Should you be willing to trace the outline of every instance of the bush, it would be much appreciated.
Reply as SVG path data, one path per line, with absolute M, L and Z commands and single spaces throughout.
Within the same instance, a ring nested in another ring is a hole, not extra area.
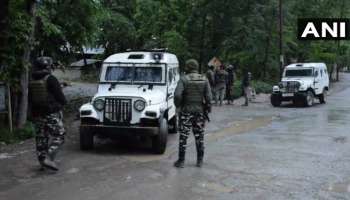
M 32 138 L 35 136 L 35 129 L 33 124 L 29 122 L 25 125 L 25 127 L 24 128 L 15 130 L 11 133 L 9 130 L 4 128 L 0 129 L 0 142 L 3 142 L 7 144 L 11 144 L 18 143 L 18 142 Z
M 266 82 L 260 81 L 252 81 L 252 86 L 255 90 L 257 94 L 264 93 L 268 94 L 271 93 L 272 89 L 272 84 Z M 233 96 L 236 99 L 242 96 L 243 93 L 242 88 L 241 81 L 235 81 L 233 88 L 232 87 L 233 93 L 232 92 Z
M 272 91 L 272 87 L 274 86 L 269 83 L 261 81 L 252 81 L 252 86 L 255 90 L 257 94 L 263 93 L 270 94 Z
M 242 90 L 241 81 L 235 81 L 232 89 L 233 90 L 232 95 L 233 93 L 233 98 L 236 99 L 242 96 Z

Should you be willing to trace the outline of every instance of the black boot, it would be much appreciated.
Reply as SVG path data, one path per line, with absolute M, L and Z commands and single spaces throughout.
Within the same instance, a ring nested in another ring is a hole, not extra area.
M 196 166 L 200 168 L 202 167 L 203 163 L 203 158 L 199 159 L 197 159 L 197 161 Z
M 204 152 L 198 152 L 197 155 L 197 161 L 196 166 L 200 168 L 202 167 L 203 163 Z
M 179 159 L 174 163 L 174 167 L 180 168 L 184 168 L 185 156 L 185 152 L 179 152 Z
M 179 159 L 174 163 L 174 167 L 179 168 L 184 168 L 184 160 Z

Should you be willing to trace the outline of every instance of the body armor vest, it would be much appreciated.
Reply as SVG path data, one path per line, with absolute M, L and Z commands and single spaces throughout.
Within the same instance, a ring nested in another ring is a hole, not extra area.
M 226 72 L 223 70 L 219 70 L 216 74 L 215 80 L 217 84 L 225 84 L 226 82 Z
M 188 81 L 184 92 L 184 106 L 193 106 L 198 107 L 203 105 L 204 92 L 206 84 L 206 78 L 199 74 L 190 74 L 185 76 Z
M 47 84 L 47 80 L 50 75 L 47 75 L 41 79 L 37 80 L 34 80 L 30 81 L 29 85 L 29 89 L 31 101 L 32 105 L 34 109 L 40 112 L 52 112 L 59 106 L 57 102 L 53 96 L 48 90 Z

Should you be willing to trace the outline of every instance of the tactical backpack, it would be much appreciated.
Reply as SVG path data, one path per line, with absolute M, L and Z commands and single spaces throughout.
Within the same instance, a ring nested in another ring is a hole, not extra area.
M 43 108 L 47 109 L 50 105 L 50 103 L 53 103 L 50 100 L 50 95 L 48 91 L 47 84 L 47 80 L 50 75 L 46 75 L 44 78 L 37 80 L 31 80 L 29 84 L 29 93 L 31 102 L 33 107 L 39 108 Z
M 203 101 L 205 87 L 206 81 L 205 77 L 199 74 L 188 74 L 190 75 L 186 75 L 188 82 L 186 86 L 185 92 L 184 95 L 184 101 L 186 105 L 194 105 L 192 106 L 202 105 Z

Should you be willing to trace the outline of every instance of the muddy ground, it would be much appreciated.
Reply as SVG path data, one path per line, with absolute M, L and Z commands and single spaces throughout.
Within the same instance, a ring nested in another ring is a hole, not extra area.
M 89 152 L 79 151 L 78 134 L 79 123 L 74 114 L 69 115 L 65 120 L 68 132 L 67 141 L 59 158 L 60 171 L 54 174 L 39 171 L 35 156 L 33 140 L 29 140 L 21 144 L 1 147 L 0 152 L 0 199 L 10 200 L 15 199 L 41 200 L 76 199 L 150 199 L 158 200 L 171 199 L 285 199 L 350 199 L 350 160 L 349 131 L 350 109 L 349 105 L 350 93 L 350 74 L 342 74 L 342 82 L 336 84 L 333 88 L 326 105 L 317 104 L 311 108 L 297 108 L 287 103 L 281 108 L 274 108 L 269 104 L 267 95 L 258 96 L 254 103 L 247 108 L 241 106 L 242 100 L 236 101 L 235 105 L 215 107 L 211 116 L 212 122 L 208 124 L 206 134 L 206 150 L 205 163 L 202 169 L 195 168 L 195 149 L 191 138 L 185 169 L 176 169 L 171 165 L 177 159 L 177 143 L 178 135 L 170 135 L 166 153 L 161 156 L 152 155 L 149 150 L 149 142 L 134 140 L 112 141 L 99 138 L 96 150 Z M 82 86 L 84 96 L 88 96 L 94 92 L 95 85 Z M 70 99 L 76 99 L 74 86 L 64 90 Z

